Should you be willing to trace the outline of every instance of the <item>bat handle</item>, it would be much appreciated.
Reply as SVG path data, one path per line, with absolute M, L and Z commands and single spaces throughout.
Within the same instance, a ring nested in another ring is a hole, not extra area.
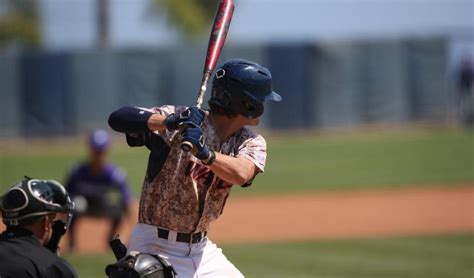
M 196 101 L 196 106 L 199 108 L 201 108 L 205 93 L 207 89 L 207 84 L 210 78 L 210 77 L 212 70 L 205 70 L 201 81 L 201 85 L 199 91 Z
M 208 70 L 204 72 L 203 77 L 201 81 L 201 85 L 200 88 L 196 102 L 196 107 L 201 108 L 205 92 L 206 92 L 207 88 L 207 84 L 211 74 L 212 70 Z M 185 152 L 189 152 L 193 149 L 193 145 L 191 142 L 187 141 L 182 141 L 180 146 L 181 150 Z

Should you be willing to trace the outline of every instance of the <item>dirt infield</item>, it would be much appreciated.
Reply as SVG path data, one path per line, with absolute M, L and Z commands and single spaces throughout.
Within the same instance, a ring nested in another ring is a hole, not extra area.
M 437 234 L 459 232 L 474 232 L 474 185 L 464 185 L 462 186 L 409 188 L 399 189 L 389 189 L 381 191 L 353 191 L 347 192 L 290 194 L 277 196 L 240 198 L 230 199 L 220 219 L 212 225 L 209 234 L 213 241 L 219 243 L 236 243 L 265 242 L 291 240 L 338 239 L 353 238 L 369 238 L 397 235 Z M 107 247 L 105 241 L 107 223 L 99 219 L 81 219 L 78 225 L 78 251 L 84 253 L 105 251 Z M 127 240 L 136 217 L 137 207 L 136 205 L 131 218 L 124 222 L 120 230 L 121 238 Z
M 431 234 L 474 231 L 474 187 L 469 185 L 464 187 L 455 187 L 396 189 L 381 191 L 366 191 L 339 193 L 321 193 L 298 195 L 291 195 L 282 197 L 250 198 L 230 202 L 222 218 L 211 227 L 210 237 L 217 242 L 262 242 L 288 240 L 370 238 L 395 235 Z

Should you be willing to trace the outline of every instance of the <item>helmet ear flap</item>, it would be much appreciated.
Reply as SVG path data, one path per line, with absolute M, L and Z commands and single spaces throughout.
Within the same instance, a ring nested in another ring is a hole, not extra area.
M 213 88 L 212 96 L 213 100 L 219 104 L 220 106 L 225 107 L 227 108 L 231 106 L 232 102 L 232 99 L 230 94 L 226 89 L 222 88 Z
M 232 99 L 229 92 L 226 90 L 225 89 L 222 95 L 222 100 L 224 105 L 227 106 L 231 106 L 232 100 Z

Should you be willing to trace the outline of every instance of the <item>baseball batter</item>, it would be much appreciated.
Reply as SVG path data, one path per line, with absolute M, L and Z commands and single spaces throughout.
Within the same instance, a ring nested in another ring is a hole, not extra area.
M 227 198 L 233 185 L 250 186 L 256 175 L 264 171 L 266 160 L 266 142 L 262 136 L 256 134 L 245 126 L 257 126 L 264 111 L 264 101 L 280 101 L 281 97 L 272 90 L 272 77 L 268 69 L 253 62 L 239 59 L 228 61 L 216 70 L 212 84 L 212 95 L 209 101 L 209 112 L 197 108 L 166 105 L 152 108 L 123 107 L 111 114 L 109 118 L 109 125 L 116 131 L 126 134 L 127 143 L 131 146 L 146 146 L 150 151 L 147 169 L 140 200 L 139 218 L 130 238 L 128 250 L 163 255 L 169 259 L 177 273 L 177 277 L 244 277 L 240 272 L 207 237 L 208 226 L 222 214 Z M 179 148 L 182 141 L 193 143 L 193 149 L 191 153 L 184 152 Z

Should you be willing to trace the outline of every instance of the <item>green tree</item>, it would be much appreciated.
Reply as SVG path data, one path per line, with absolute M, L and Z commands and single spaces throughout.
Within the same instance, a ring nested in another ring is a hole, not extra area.
M 180 28 L 188 38 L 197 38 L 210 28 L 216 10 L 220 0 L 153 0 L 154 7 L 158 9 L 164 9 L 167 13 L 172 23 Z
M 38 47 L 41 43 L 41 38 L 39 22 L 39 16 L 37 6 L 37 1 L 33 0 L 3 0 L 1 8 L 3 8 L 3 12 L 0 16 L 0 49 L 12 44 L 17 43 L 29 47 Z

